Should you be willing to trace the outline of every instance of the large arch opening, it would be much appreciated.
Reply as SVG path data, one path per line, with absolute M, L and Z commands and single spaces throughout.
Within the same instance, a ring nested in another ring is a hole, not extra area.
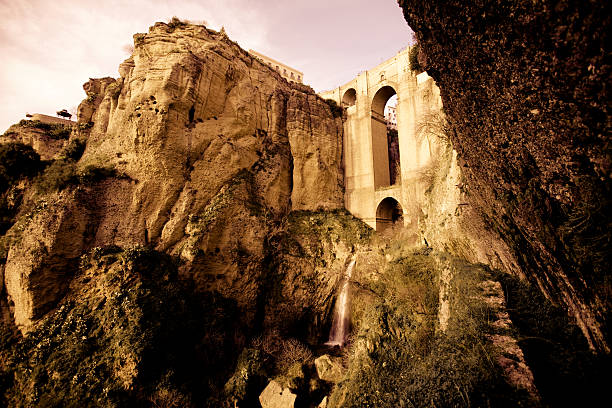
M 397 94 L 394 88 L 390 86 L 383 86 L 374 96 L 371 106 L 372 150 L 373 154 L 374 176 L 374 184 L 376 189 L 391 186 L 399 183 L 401 174 L 400 162 L 399 141 L 398 127 L 396 110 L 397 106 Z
M 376 210 L 376 230 L 379 232 L 383 232 L 397 225 L 403 225 L 403 211 L 398 201 L 391 197 L 387 197 L 381 201 Z
M 356 94 L 356 90 L 353 88 L 349 88 L 344 94 L 342 100 L 342 105 L 345 107 L 354 106 L 356 102 L 357 95 Z

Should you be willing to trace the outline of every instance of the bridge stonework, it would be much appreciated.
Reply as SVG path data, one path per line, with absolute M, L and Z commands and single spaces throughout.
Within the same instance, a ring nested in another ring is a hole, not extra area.
M 356 78 L 337 88 L 319 94 L 325 99 L 332 99 L 346 108 L 344 127 L 345 193 L 345 207 L 354 215 L 376 229 L 382 229 L 389 223 L 380 207 L 386 198 L 391 197 L 399 203 L 403 216 L 403 224 L 416 232 L 419 218 L 423 216 L 423 204 L 428 183 L 424 174 L 430 172 L 434 162 L 441 153 L 441 140 L 428 130 L 428 123 L 441 117 L 442 105 L 439 90 L 432 79 L 425 73 L 418 74 L 410 69 L 409 58 L 410 46 L 374 68 L 359 74 Z M 390 174 L 387 128 L 383 113 L 385 104 L 392 95 L 397 93 L 397 126 L 399 146 L 399 174 L 392 185 L 393 178 Z

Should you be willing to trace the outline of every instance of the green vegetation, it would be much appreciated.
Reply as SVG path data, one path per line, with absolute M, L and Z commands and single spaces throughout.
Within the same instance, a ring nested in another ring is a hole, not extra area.
M 83 154 L 86 147 L 86 140 L 81 138 L 75 138 L 71 140 L 67 146 L 66 146 L 61 154 L 61 157 L 72 160 L 77 161 L 81 158 Z
M 169 28 L 172 30 L 179 28 L 185 27 L 189 24 L 188 23 L 181 20 L 178 17 L 174 16 L 173 16 L 168 23 Z
M 334 391 L 330 399 L 330 407 L 416 407 L 433 406 L 440 407 L 479 406 L 512 407 L 529 405 L 528 396 L 511 388 L 505 381 L 499 369 L 494 363 L 495 352 L 486 336 L 492 329 L 487 325 L 491 314 L 479 295 L 476 284 L 489 276 L 482 268 L 422 252 L 413 252 L 390 262 L 376 279 L 362 282 L 354 301 L 356 328 L 349 354 L 349 369 L 345 379 Z M 448 328 L 445 332 L 437 331 L 440 260 L 451 263 L 456 271 L 449 296 L 451 314 Z
M 38 173 L 42 167 L 39 155 L 30 146 L 19 143 L 8 143 L 0 145 L 0 235 L 5 234 L 8 229 L 13 225 L 15 216 L 21 203 L 23 191 L 15 185 L 22 179 L 32 177 Z M 4 259 L 5 255 L 0 254 L 0 259 Z
M 78 123 L 78 129 L 82 131 L 82 130 L 86 130 L 92 128 L 94 124 L 94 122 L 90 121 L 91 122 L 82 123 Z
M 78 178 L 76 174 L 76 166 L 73 160 L 61 159 L 52 162 L 39 177 L 35 178 L 34 185 L 38 192 L 43 194 L 61 190 L 65 188 L 69 185 L 78 183 Z
M 120 177 L 113 167 L 99 167 L 96 165 L 87 165 L 80 171 L 77 170 L 77 166 L 74 160 L 68 158 L 66 159 L 59 159 L 52 162 L 39 177 L 34 180 L 34 185 L 39 193 L 44 194 L 62 190 L 72 185 L 90 185 L 98 181 L 108 178 Z
M 23 177 L 30 177 L 36 174 L 41 168 L 40 156 L 30 146 L 20 143 L 12 143 L 0 144 L 0 189 L 0 193 L 4 193 L 9 187 Z
M 241 406 L 245 404 L 251 404 L 251 406 L 256 406 L 258 393 L 265 387 L 267 378 L 264 359 L 261 352 L 257 349 L 245 348 L 240 354 L 236 368 L 233 374 L 224 386 L 224 391 L 228 398 L 241 403 Z
M 325 99 L 325 102 L 329 107 L 333 117 L 336 118 L 340 117 L 341 118 L 343 114 L 343 108 L 338 105 L 335 100 L 331 99 Z
M 356 218 L 345 209 L 339 209 L 328 211 L 308 211 L 304 210 L 291 212 L 287 218 L 287 234 L 280 238 L 284 243 L 299 238 L 306 242 L 312 243 L 316 242 L 320 243 L 325 242 L 329 244 L 342 242 L 348 247 L 360 244 L 367 244 L 373 233 L 373 230 L 360 220 Z M 290 247 L 286 248 L 286 252 L 296 256 L 304 251 Z
M 419 73 L 423 72 L 423 69 L 419 61 L 419 59 L 420 45 L 417 43 L 410 49 L 409 54 L 409 59 L 410 69 L 414 72 Z
M 143 247 L 122 250 L 116 247 L 96 249 L 81 259 L 82 270 L 72 283 L 79 295 L 65 299 L 55 312 L 48 315 L 27 338 L 12 338 L 0 344 L 0 353 L 3 363 L 0 367 L 0 383 L 4 391 L 0 405 L 53 407 L 114 406 L 118 407 L 171 406 L 220 406 L 209 396 L 212 389 L 222 390 L 222 378 L 228 378 L 234 358 L 233 337 L 237 317 L 235 304 L 213 293 L 193 293 L 191 282 L 179 280 L 176 267 L 169 257 Z
M 34 128 L 44 130 L 49 137 L 53 139 L 67 139 L 70 135 L 72 131 L 72 125 L 66 125 L 59 123 L 55 124 L 45 123 L 38 120 L 24 120 L 19 121 L 18 126 L 26 128 Z

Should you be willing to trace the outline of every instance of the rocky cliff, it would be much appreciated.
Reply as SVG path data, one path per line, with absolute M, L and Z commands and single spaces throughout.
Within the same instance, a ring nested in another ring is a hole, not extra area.
M 221 407 L 275 406 L 279 397 L 299 406 L 446 406 L 538 406 L 541 400 L 593 405 L 607 388 L 608 360 L 595 360 L 567 315 L 512 278 L 466 260 L 517 271 L 521 268 L 553 298 L 572 302 L 593 346 L 606 346 L 596 338 L 606 303 L 582 296 L 592 282 L 600 269 L 590 275 L 573 259 L 574 270 L 561 261 L 578 252 L 534 252 L 540 243 L 537 229 L 520 230 L 526 217 L 546 227 L 538 207 L 527 213 L 516 205 L 534 205 L 531 188 L 545 182 L 539 172 L 518 201 L 503 201 L 493 180 L 505 180 L 499 151 L 491 149 L 474 159 L 472 149 L 493 141 L 470 134 L 468 123 L 458 122 L 455 109 L 468 109 L 458 94 L 448 113 L 458 156 L 444 137 L 440 161 L 429 169 L 422 209 L 427 219 L 417 227 L 432 245 L 415 250 L 410 230 L 378 235 L 343 209 L 342 124 L 337 112 L 304 85 L 292 84 L 218 32 L 172 19 L 134 37 L 135 53 L 120 66 L 120 78 L 91 79 L 84 86 L 87 97 L 79 107 L 78 123 L 66 130 L 23 121 L 0 139 L 0 235 L 0 403 L 9 406 L 198 406 Z M 327 338 L 335 297 L 350 259 L 356 259 L 355 271 L 349 284 L 351 333 L 344 351 L 325 349 L 333 374 L 322 373 L 314 358 Z M 603 218 L 595 212 L 575 226 L 593 248 L 602 249 L 591 223 Z M 523 152 L 543 141 L 512 139 L 512 149 Z M 572 292 L 558 282 L 575 285 L 571 271 L 586 280 Z M 473 122 L 484 129 L 494 129 L 490 118 Z M 517 168 L 533 162 L 503 157 Z M 477 171 L 479 165 L 491 166 L 491 173 Z M 515 251 L 511 255 L 494 232 Z M 593 182 L 593 193 L 607 185 Z M 477 104 L 480 93 L 468 88 Z M 551 226 L 552 239 L 563 239 Z M 509 135 L 504 127 L 493 135 Z M 461 260 L 439 251 L 454 252 Z
M 276 228 L 281 217 L 290 211 L 343 208 L 343 188 L 341 122 L 331 114 L 329 107 L 306 86 L 286 82 L 276 72 L 240 48 L 222 33 L 175 21 L 170 24 L 156 23 L 147 34 L 134 35 L 135 51 L 120 67 L 121 78 L 92 79 L 83 86 L 88 96 L 78 108 L 78 120 L 70 139 L 86 140 L 84 155 L 72 165 L 77 175 L 88 169 L 109 169 L 113 176 L 41 194 L 30 194 L 21 217 L 9 234 L 13 238 L 5 262 L 5 282 L 17 326 L 24 332 L 62 297 L 81 254 L 91 248 L 112 245 L 153 247 L 182 259 L 181 274 L 192 277 L 200 289 L 214 289 L 239 299 L 251 319 L 254 315 L 267 236 Z M 45 151 L 45 159 L 54 156 Z
M 611 217 L 609 80 L 610 66 L 608 59 L 610 17 L 601 2 L 549 1 L 443 2 L 400 0 L 407 22 L 415 31 L 422 50 L 421 62 L 440 88 L 444 106 L 452 131 L 452 140 L 466 179 L 465 187 L 471 203 L 485 216 L 486 221 L 513 250 L 525 274 L 551 299 L 565 305 L 576 318 L 593 348 L 605 352 L 610 351 L 610 283 L 609 278 Z

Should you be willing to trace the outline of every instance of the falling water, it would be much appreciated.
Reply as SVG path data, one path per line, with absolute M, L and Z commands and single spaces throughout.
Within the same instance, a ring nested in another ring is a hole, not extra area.
M 353 257 L 346 270 L 340 293 L 336 303 L 329 340 L 324 344 L 332 346 L 338 346 L 342 347 L 346 341 L 347 333 L 349 325 L 349 283 L 355 264 L 355 258 Z

